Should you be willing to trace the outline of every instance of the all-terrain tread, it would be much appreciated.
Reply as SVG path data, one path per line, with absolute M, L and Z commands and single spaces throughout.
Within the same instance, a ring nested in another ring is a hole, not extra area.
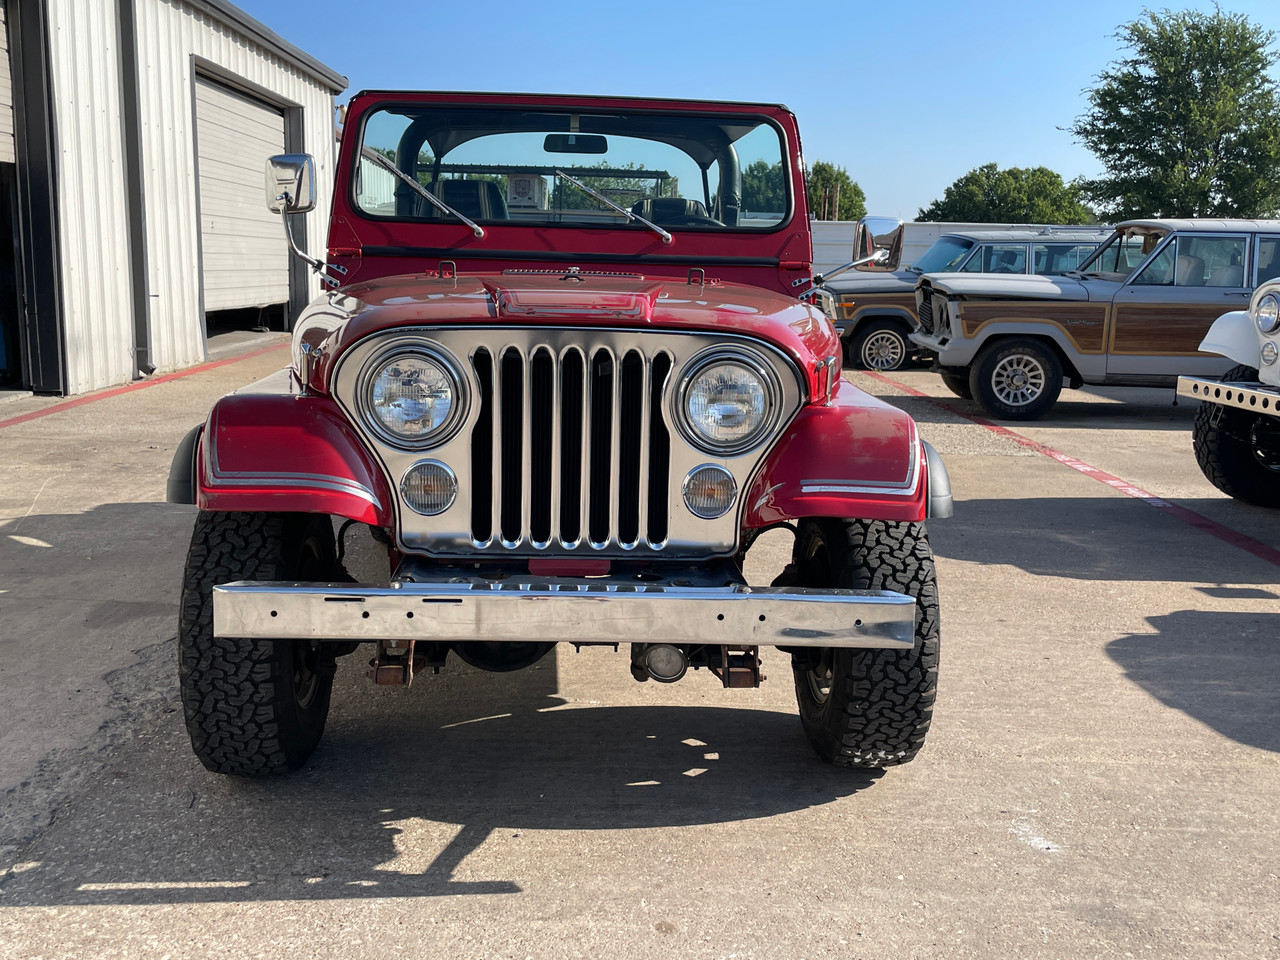
M 1205 402 L 1200 404 L 1195 416 L 1192 433 L 1194 455 L 1205 477 L 1217 488 L 1231 497 L 1263 507 L 1280 507 L 1280 474 L 1259 463 L 1250 444 L 1250 432 L 1255 419 L 1261 415 L 1244 410 Z M 1222 382 L 1256 382 L 1259 374 L 1255 368 L 1242 365 L 1231 368 L 1222 378 Z
M 910 762 L 921 749 L 930 728 L 937 689 L 940 648 L 939 605 L 934 560 L 923 523 L 822 519 L 803 521 L 797 543 L 798 558 L 806 536 L 822 536 L 830 564 L 830 586 L 851 589 L 885 589 L 907 594 L 918 600 L 914 649 L 839 649 L 834 652 L 834 680 L 822 723 L 806 715 L 807 680 L 801 667 L 796 668 L 797 693 L 806 730 L 818 754 L 836 765 L 861 768 L 877 768 Z
M 298 768 L 318 742 L 320 730 L 303 732 L 301 742 L 294 730 L 282 730 L 284 711 L 293 709 L 292 662 L 285 646 L 263 640 L 213 636 L 211 586 L 238 580 L 274 580 L 286 578 L 287 514 L 202 512 L 197 518 L 184 571 L 179 630 L 179 677 L 186 724 L 196 756 L 210 771 L 243 776 L 262 776 Z M 323 712 L 327 714 L 328 688 L 322 690 Z

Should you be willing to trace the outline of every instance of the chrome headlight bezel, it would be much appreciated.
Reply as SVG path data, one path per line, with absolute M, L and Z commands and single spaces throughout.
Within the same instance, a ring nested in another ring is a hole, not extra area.
M 1280 296 L 1272 292 L 1261 297 L 1251 310 L 1258 330 L 1266 336 L 1280 329 Z
M 682 438 L 692 446 L 708 454 L 723 457 L 736 456 L 757 448 L 775 434 L 781 410 L 782 388 L 775 370 L 765 359 L 750 349 L 736 346 L 713 346 L 695 355 L 685 366 L 679 386 L 673 394 L 673 419 Z M 690 391 L 700 376 L 710 368 L 722 364 L 738 365 L 754 376 L 761 385 L 764 398 L 764 412 L 761 420 L 748 435 L 729 443 L 717 443 L 698 430 L 694 423 L 689 408 Z
M 438 345 L 428 342 L 406 343 L 402 341 L 376 353 L 366 361 L 359 373 L 357 404 L 363 424 L 382 441 L 395 448 L 413 451 L 431 449 L 447 442 L 452 438 L 465 420 L 470 400 L 468 382 L 452 354 Z M 448 380 L 453 400 L 449 411 L 436 429 L 417 437 L 402 436 L 387 428 L 374 411 L 373 392 L 377 380 L 383 370 L 397 360 L 409 357 L 424 359 L 436 365 Z

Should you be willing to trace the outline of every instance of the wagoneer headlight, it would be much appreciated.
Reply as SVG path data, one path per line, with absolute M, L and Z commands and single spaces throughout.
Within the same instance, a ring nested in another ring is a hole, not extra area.
M 445 357 L 426 350 L 398 351 L 393 355 L 380 358 L 370 365 L 365 388 L 363 405 L 367 422 L 386 440 L 396 446 L 426 447 L 436 445 L 448 437 L 461 418 L 465 398 L 463 382 L 451 363 Z
M 1255 311 L 1255 321 L 1260 332 L 1267 334 L 1274 332 L 1280 325 L 1280 299 L 1274 294 L 1268 294 L 1259 301 Z
M 769 433 L 774 424 L 778 410 L 779 385 L 770 367 L 746 351 L 715 349 L 693 362 L 682 384 L 679 401 L 680 420 L 687 439 L 697 447 L 714 454 L 731 455 L 751 449 Z

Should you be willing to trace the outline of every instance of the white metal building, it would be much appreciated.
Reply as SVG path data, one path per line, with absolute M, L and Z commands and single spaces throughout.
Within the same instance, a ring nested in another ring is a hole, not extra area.
M 204 360 L 208 322 L 231 311 L 259 311 L 282 327 L 319 289 L 318 280 L 289 255 L 280 218 L 266 211 L 263 189 L 265 159 L 274 153 L 309 152 L 317 158 L 317 213 L 295 220 L 295 234 L 312 252 L 323 252 L 334 160 L 334 99 L 347 80 L 224 0 L 0 0 L 0 243 L 0 384 L 53 393 L 79 393 Z

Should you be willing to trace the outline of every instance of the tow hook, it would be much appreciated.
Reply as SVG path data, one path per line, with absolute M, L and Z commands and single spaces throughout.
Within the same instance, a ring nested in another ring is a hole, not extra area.
M 377 685 L 398 686 L 411 685 L 414 674 L 414 640 L 392 639 L 384 639 L 379 642 L 376 655 L 370 662 L 370 668 L 366 675 Z

